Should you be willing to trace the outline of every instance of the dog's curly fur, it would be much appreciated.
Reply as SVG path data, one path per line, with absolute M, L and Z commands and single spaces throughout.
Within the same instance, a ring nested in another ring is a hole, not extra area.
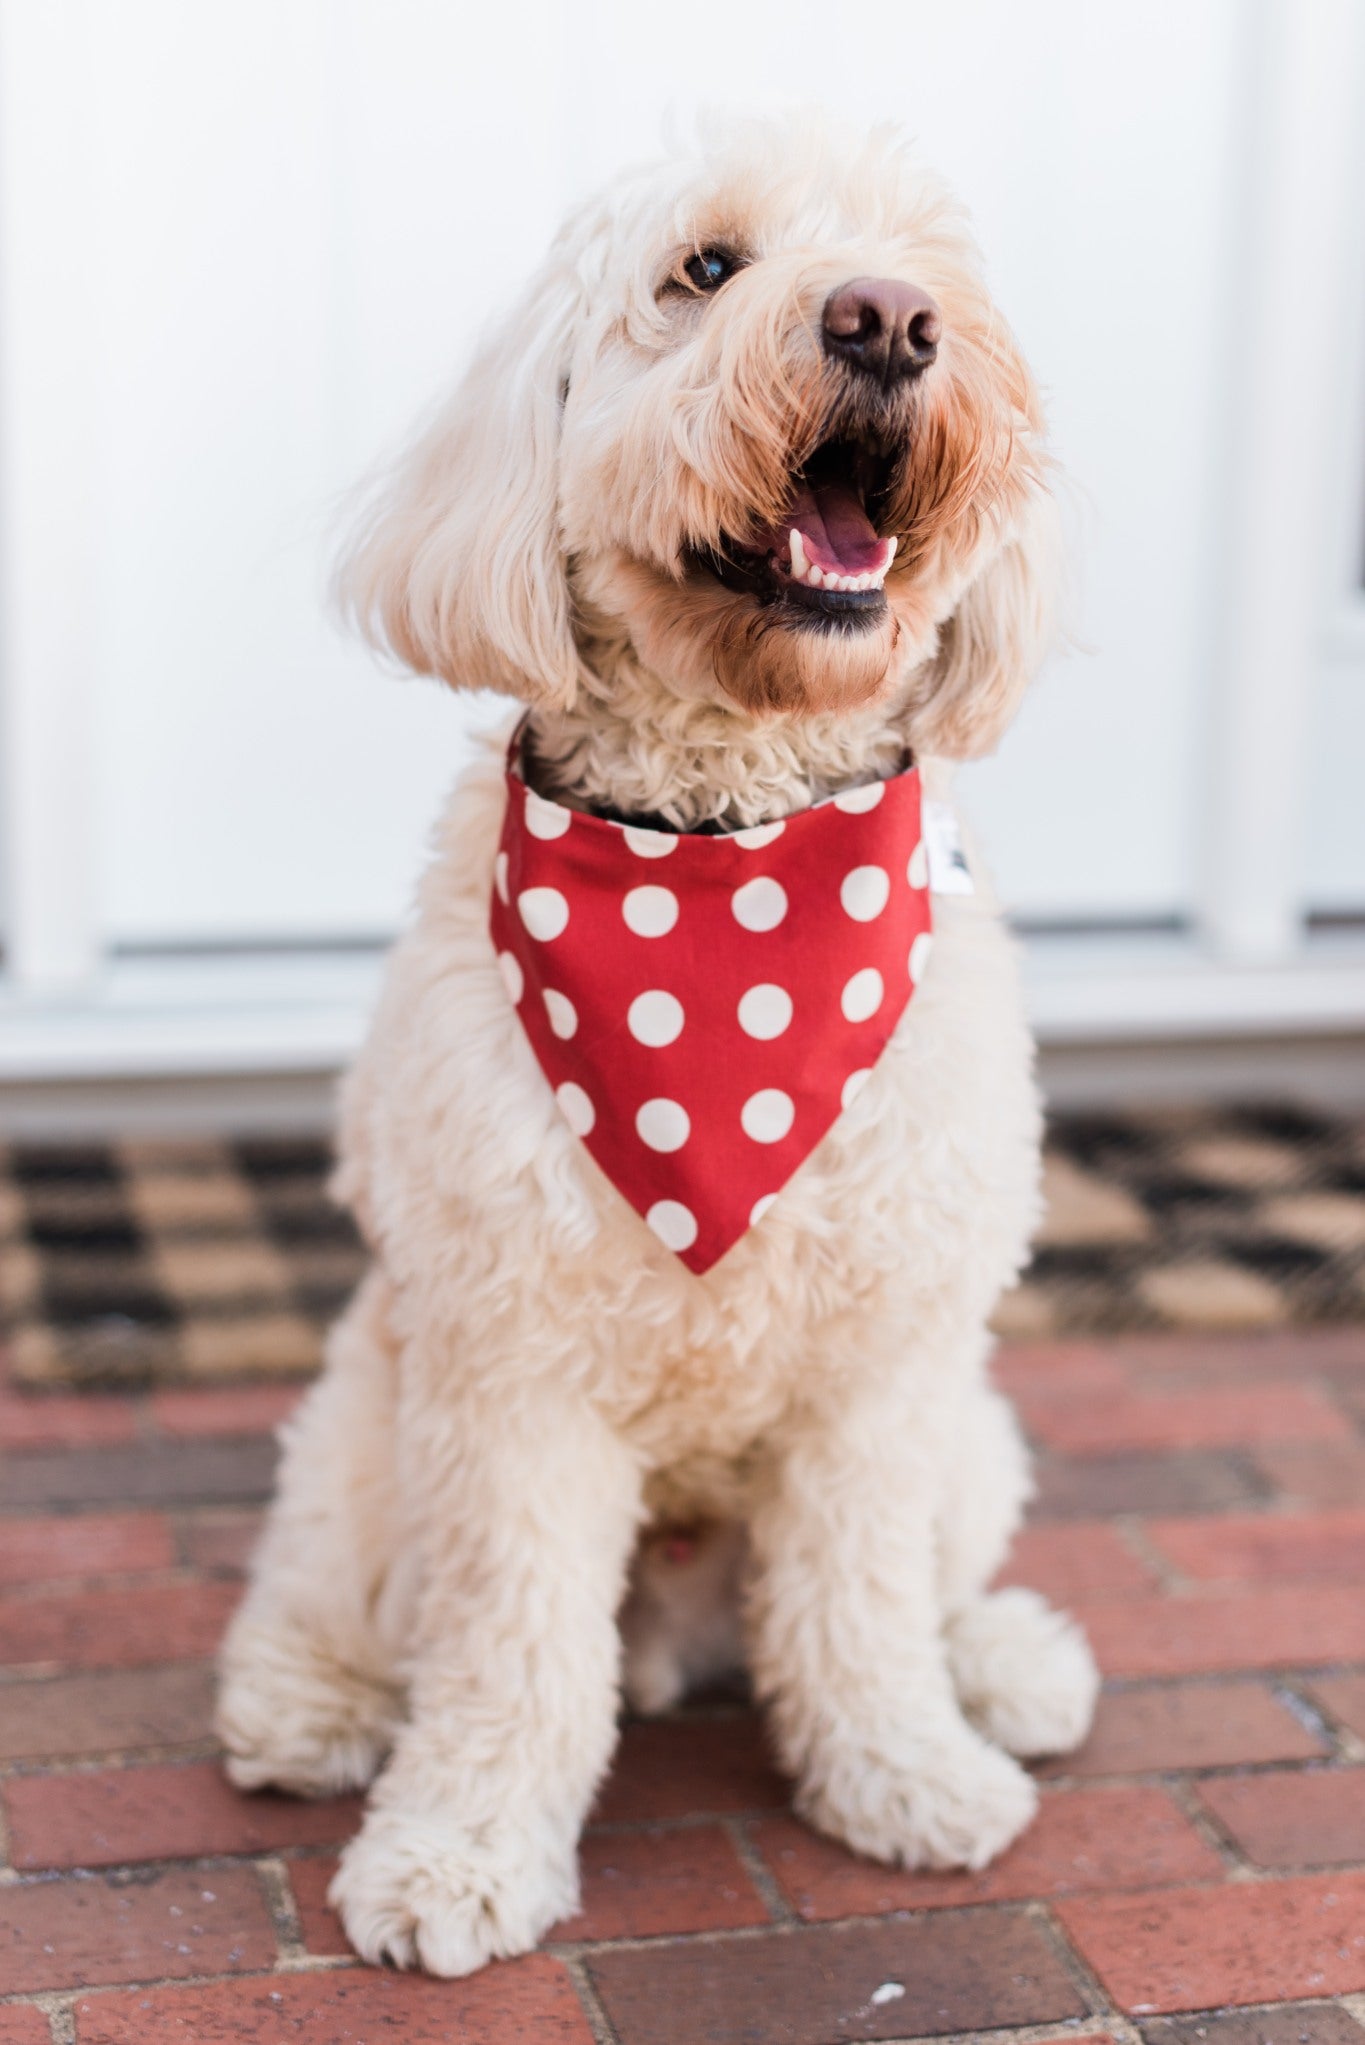
M 907 1865 L 980 1867 L 1027 1824 L 1036 1792 L 1014 1757 L 1070 1747 L 1088 1726 L 1096 1675 L 1080 1634 L 1028 1591 L 988 1592 L 1028 1490 L 1014 1418 L 987 1381 L 987 1316 L 1025 1257 L 1036 1201 L 1039 1118 L 1013 954 L 978 863 L 975 895 L 938 898 L 933 962 L 869 1082 L 757 1226 L 705 1277 L 691 1276 L 608 1185 L 564 1122 L 503 991 L 486 924 L 504 786 L 491 750 L 455 790 L 368 1042 L 345 1091 L 340 1187 L 373 1246 L 373 1269 L 332 1337 L 326 1371 L 287 1430 L 280 1494 L 224 1651 L 219 1723 L 234 1781 L 316 1794 L 375 1782 L 332 1891 L 359 1952 L 454 1975 L 527 1948 L 577 1903 L 576 1836 L 613 1747 L 625 1628 L 628 1694 L 653 1709 L 726 1661 L 740 1641 L 804 1815 L 862 1852 Z M 910 746 L 941 796 L 949 761 L 990 749 L 1045 647 L 1054 577 L 1054 521 L 1038 400 L 1029 372 L 987 293 L 960 211 L 891 134 L 850 142 L 803 123 L 742 129 L 621 181 L 571 218 L 526 298 L 481 352 L 444 417 L 396 476 L 349 562 L 350 597 L 368 629 L 413 668 L 529 704 L 535 770 L 562 801 L 693 824 L 752 825 L 895 769 Z M 719 562 L 783 515 L 797 470 L 830 435 L 866 432 L 894 453 L 877 519 L 900 543 L 883 604 L 857 626 L 813 622 L 717 573 Z M 880 394 L 821 351 L 821 310 L 834 287 L 870 275 L 932 291 L 944 328 L 932 370 Z M 688 256 L 718 244 L 744 265 L 714 294 L 686 288 Z M 681 1547 L 648 1528 L 702 1525 Z

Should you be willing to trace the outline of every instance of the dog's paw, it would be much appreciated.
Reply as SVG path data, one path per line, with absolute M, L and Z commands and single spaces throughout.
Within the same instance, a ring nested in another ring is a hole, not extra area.
M 947 1629 L 947 1647 L 961 1708 L 986 1737 L 1012 1754 L 1023 1757 L 1068 1753 L 1080 1744 L 1089 1730 L 1099 1690 L 1099 1674 L 1080 1626 L 1030 1589 L 1012 1588 L 980 1598 L 955 1616 Z
M 681 1701 L 686 1689 L 686 1678 L 679 1658 L 663 1643 L 647 1642 L 636 1649 L 629 1645 L 623 1659 L 622 1688 L 630 1709 L 642 1716 L 654 1716 L 668 1711 Z
M 1037 1787 L 1017 1763 L 964 1725 L 916 1743 L 900 1767 L 879 1756 L 850 1754 L 817 1786 L 799 1791 L 796 1808 L 808 1822 L 870 1858 L 911 1868 L 983 1868 L 1015 1840 L 1033 1817 L 1037 1803 Z
M 232 1783 L 243 1791 L 275 1786 L 301 1796 L 322 1797 L 368 1786 L 389 1748 L 398 1708 L 396 1694 L 263 1631 L 231 1633 L 224 1652 L 214 1725 L 225 1750 L 225 1769 Z
M 498 1836 L 471 1833 L 423 1815 L 376 1809 L 344 1852 L 328 1893 L 358 1954 L 371 1963 L 423 1968 L 438 1976 L 468 1975 L 491 1960 L 512 1957 L 532 1949 L 548 1928 L 579 1907 L 574 1851 L 560 1852 L 508 1827 Z

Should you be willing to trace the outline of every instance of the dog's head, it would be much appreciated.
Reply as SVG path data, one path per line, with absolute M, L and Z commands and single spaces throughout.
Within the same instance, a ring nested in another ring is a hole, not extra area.
M 625 643 L 670 692 L 727 702 L 745 715 L 800 714 L 902 700 L 917 748 L 968 756 L 992 745 L 1046 644 L 1055 548 L 1038 398 L 1027 368 L 987 292 L 960 210 L 891 134 L 849 143 L 790 123 L 749 127 L 696 157 L 628 176 L 571 217 L 527 295 L 481 350 L 448 411 L 402 466 L 360 538 L 345 572 L 352 605 L 374 637 L 419 671 L 552 706 L 571 702 L 584 666 Z

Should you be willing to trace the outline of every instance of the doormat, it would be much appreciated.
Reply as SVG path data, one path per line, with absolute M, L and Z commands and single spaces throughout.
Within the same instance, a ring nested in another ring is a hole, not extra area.
M 324 1333 L 363 1270 L 364 1253 L 349 1217 L 328 1200 L 329 1147 L 319 1139 L 246 1138 L 0 1146 L 0 1313 L 13 1381 L 32 1387 L 117 1386 L 303 1377 L 317 1368 Z M 1031 1267 L 996 1315 L 1002 1334 L 1033 1337 L 1145 1330 L 1243 1330 L 1365 1320 L 1365 1117 L 1332 1118 L 1291 1106 L 1249 1106 L 1053 1116 L 1046 1155 L 1046 1214 Z

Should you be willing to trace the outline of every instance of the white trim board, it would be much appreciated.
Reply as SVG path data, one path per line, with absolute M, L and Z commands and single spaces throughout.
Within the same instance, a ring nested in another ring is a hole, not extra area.
M 65 1000 L 0 995 L 0 1084 L 236 1077 L 331 1072 L 345 1064 L 357 1049 L 378 989 L 381 953 L 304 953 L 115 961 L 86 998 Z M 1173 937 L 1033 937 L 1024 946 L 1026 988 L 1033 1025 L 1043 1046 L 1365 1034 L 1365 939 L 1326 933 L 1307 940 L 1294 960 L 1283 964 L 1237 967 L 1211 961 L 1192 941 Z

